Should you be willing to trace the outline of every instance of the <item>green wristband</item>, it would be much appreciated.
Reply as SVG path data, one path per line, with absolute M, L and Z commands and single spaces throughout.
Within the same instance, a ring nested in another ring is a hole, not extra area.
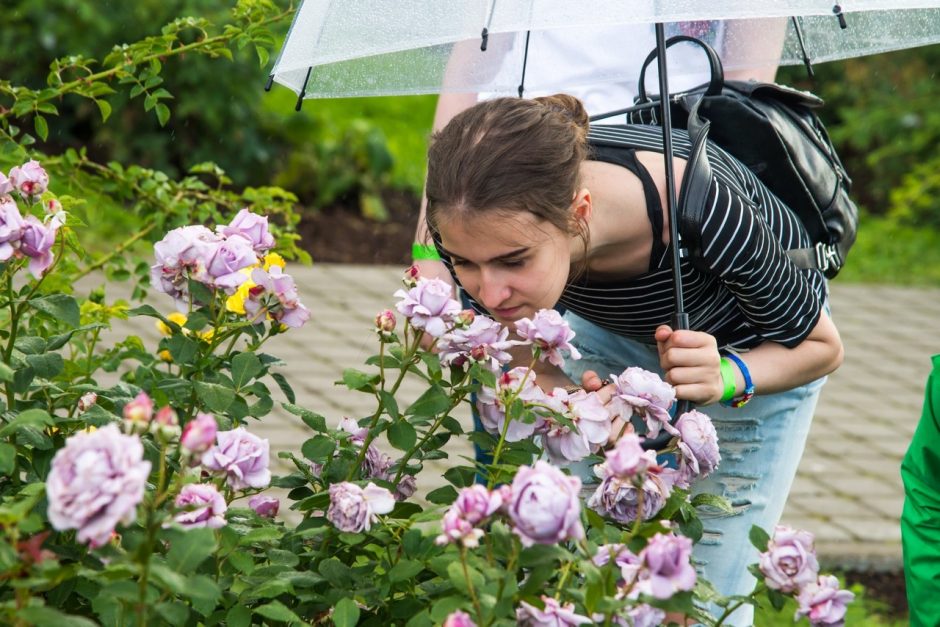
M 724 389 L 720 400 L 723 402 L 731 400 L 735 396 L 736 390 L 736 384 L 733 365 L 727 357 L 720 358 L 720 373 Z
M 417 243 L 412 244 L 412 257 L 414 261 L 425 260 L 440 260 L 441 258 L 435 246 Z

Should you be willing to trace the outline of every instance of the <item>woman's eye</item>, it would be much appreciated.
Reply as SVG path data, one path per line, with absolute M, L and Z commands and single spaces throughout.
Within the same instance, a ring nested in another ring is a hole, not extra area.
M 526 259 L 510 259 L 508 260 L 503 260 L 501 263 L 504 267 L 508 267 L 512 268 L 521 267 L 526 263 Z

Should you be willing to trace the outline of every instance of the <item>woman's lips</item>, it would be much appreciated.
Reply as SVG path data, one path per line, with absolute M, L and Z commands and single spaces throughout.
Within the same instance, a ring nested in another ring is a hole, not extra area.
M 521 311 L 522 307 L 518 306 L 516 307 L 508 308 L 494 309 L 494 313 L 499 317 L 505 319 L 510 319 Z

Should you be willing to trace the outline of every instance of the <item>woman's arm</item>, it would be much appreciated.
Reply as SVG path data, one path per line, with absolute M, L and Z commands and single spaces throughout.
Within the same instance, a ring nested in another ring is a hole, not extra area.
M 824 310 L 811 332 L 801 343 L 791 348 L 772 342 L 765 342 L 740 356 L 748 368 L 757 394 L 768 394 L 788 390 L 810 382 L 832 372 L 843 362 L 843 347 L 838 331 Z M 720 357 L 715 339 L 707 333 L 684 330 L 674 331 L 666 325 L 657 328 L 656 338 L 660 354 L 660 361 L 668 382 L 675 386 L 678 397 L 703 405 L 711 404 L 722 398 L 723 386 L 719 368 Z M 744 392 L 744 378 L 735 364 L 736 396 Z

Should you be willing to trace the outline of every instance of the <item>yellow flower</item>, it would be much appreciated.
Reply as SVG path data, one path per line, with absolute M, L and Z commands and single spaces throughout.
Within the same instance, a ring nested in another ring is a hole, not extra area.
M 244 306 L 245 300 L 248 298 L 250 289 L 256 285 L 253 281 L 248 280 L 241 285 L 226 301 L 226 309 L 231 312 L 242 315 L 246 314 Z
M 208 342 L 211 340 L 215 333 L 215 328 L 210 328 L 209 330 L 202 332 L 197 333 L 197 336 L 202 340 Z
M 286 262 L 279 254 L 274 252 L 270 252 L 264 257 L 263 264 L 264 262 L 263 269 L 264 271 L 268 272 L 272 266 L 277 266 L 283 269 L 286 265 Z
M 172 363 L 173 359 L 169 351 L 165 349 L 158 352 L 158 357 L 163 361 L 167 363 Z
M 168 320 L 182 327 L 187 322 L 187 316 L 179 312 L 173 312 L 166 316 Z M 172 331 L 169 326 L 165 324 L 162 320 L 157 320 L 156 325 L 161 334 L 168 336 L 172 336 Z

